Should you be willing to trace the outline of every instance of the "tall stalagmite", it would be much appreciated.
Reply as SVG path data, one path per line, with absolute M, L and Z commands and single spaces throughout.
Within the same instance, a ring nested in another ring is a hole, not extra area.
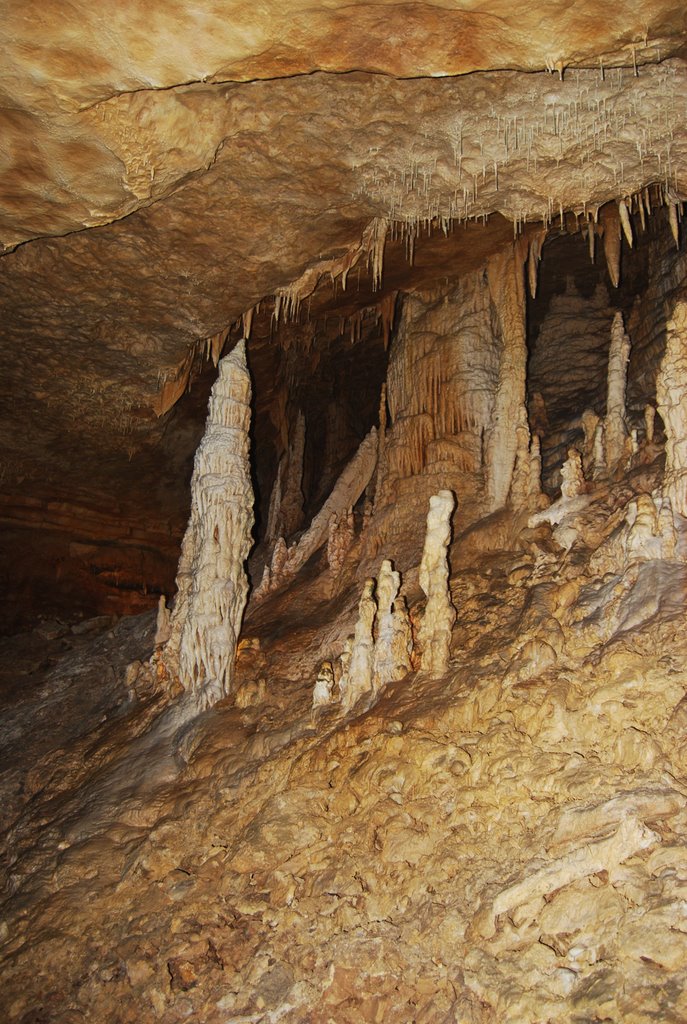
M 609 473 L 617 468 L 626 453 L 626 443 L 629 435 L 626 420 L 626 403 L 625 398 L 628 364 L 630 349 L 630 340 L 625 331 L 622 313 L 618 311 L 614 315 L 611 331 L 611 340 L 609 353 L 607 383 L 607 404 L 604 430 L 605 462 Z
M 455 505 L 455 497 L 451 491 L 445 490 L 431 497 L 427 521 L 426 537 L 419 575 L 419 582 L 427 598 L 425 611 L 418 638 L 421 648 L 421 669 L 434 677 L 444 675 L 448 669 L 451 634 L 456 616 L 449 589 L 449 568 L 447 555 L 451 534 L 451 518 Z
M 666 437 L 666 459 L 663 492 L 669 498 L 674 512 L 687 517 L 687 298 L 682 298 L 677 302 L 667 325 L 666 349 L 657 379 L 657 407 L 664 424 Z
M 163 655 L 168 668 L 192 695 L 194 704 L 200 711 L 229 694 L 237 642 L 249 586 L 243 565 L 252 545 L 253 499 L 249 461 L 249 438 L 251 385 L 246 360 L 245 341 L 241 341 L 219 364 L 219 376 L 212 390 L 205 433 L 196 454 L 191 484 L 192 498 L 191 516 L 184 539 L 177 580 L 178 592 L 171 622 L 171 636 Z

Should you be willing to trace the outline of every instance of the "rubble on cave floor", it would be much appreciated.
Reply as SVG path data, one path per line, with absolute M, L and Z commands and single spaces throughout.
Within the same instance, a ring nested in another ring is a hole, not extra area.
M 687 567 L 681 559 L 619 562 L 608 490 L 599 486 L 582 513 L 581 537 L 595 541 L 564 554 L 548 524 L 511 531 L 511 543 L 476 558 L 479 527 L 455 539 L 451 591 L 457 614 L 448 672 L 439 680 L 414 672 L 347 714 L 334 703 L 311 714 L 311 693 L 320 660 L 352 630 L 357 597 L 352 587 L 345 622 L 324 599 L 297 632 L 299 606 L 322 585 L 312 574 L 286 595 L 270 595 L 244 631 L 236 668 L 235 695 L 191 722 L 171 723 L 153 695 L 135 697 L 104 722 L 90 721 L 90 741 L 66 751 L 64 719 L 79 712 L 70 703 L 70 684 L 78 671 L 97 689 L 113 631 L 88 636 L 44 671 L 43 683 L 25 696 L 22 713 L 35 716 L 50 691 L 56 726 L 44 725 L 44 749 L 33 776 L 54 765 L 47 792 L 29 793 L 6 841 L 3 970 L 7 1020 L 313 1021 L 481 1021 L 680 1020 L 685 1016 L 687 841 L 687 669 L 684 613 Z M 152 641 L 152 618 L 129 623 L 129 651 Z M 281 605 L 287 618 L 278 631 L 267 627 Z M 410 617 L 421 607 L 422 594 L 412 585 Z M 115 666 L 120 697 L 126 680 L 122 661 Z

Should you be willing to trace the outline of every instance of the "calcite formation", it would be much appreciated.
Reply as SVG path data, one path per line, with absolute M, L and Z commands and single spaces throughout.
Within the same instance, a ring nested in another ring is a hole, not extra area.
M 346 710 L 352 709 L 360 699 L 372 691 L 374 665 L 374 624 L 377 611 L 377 603 L 375 597 L 375 579 L 369 578 L 365 582 L 358 607 L 358 617 L 352 642 L 346 668 L 339 681 L 339 685 L 342 707 Z
M 380 566 L 376 588 L 377 610 L 376 633 L 373 664 L 373 681 L 375 690 L 380 690 L 389 683 L 402 679 L 411 670 L 411 656 L 413 645 L 411 627 L 404 599 L 399 597 L 399 592 L 401 581 L 400 573 L 393 569 L 391 562 L 385 559 Z
M 177 580 L 177 594 L 170 624 L 170 635 L 163 657 L 169 671 L 177 676 L 197 709 L 208 707 L 230 693 L 237 643 L 248 592 L 245 563 L 252 545 L 253 499 L 249 462 L 249 439 L 251 384 L 246 361 L 245 341 L 241 341 L 219 364 L 219 375 L 211 393 L 206 429 L 195 459 L 191 488 L 192 499 L 191 518 L 184 538 Z
M 443 675 L 448 671 L 452 630 L 456 619 L 456 611 L 452 602 L 449 587 L 449 569 L 447 553 L 451 537 L 451 519 L 455 506 L 455 497 L 451 491 L 442 491 L 431 497 L 419 578 L 420 584 L 426 596 L 426 606 L 418 638 L 421 651 L 421 666 L 423 671 L 434 677 Z
M 3 391 L 0 407 L 0 625 L 25 631 L 0 640 L 0 962 L 3 1021 L 307 1024 L 543 1024 L 687 1021 L 687 742 L 687 255 L 687 73 L 683 1 L 521 3 L 275 2 L 133 0 L 106 13 L 77 0 L 67 6 L 8 4 L 2 21 L 0 234 Z
M 627 368 L 630 352 L 630 340 L 624 328 L 622 313 L 615 312 L 611 329 L 611 340 L 608 361 L 608 384 L 606 410 L 604 425 L 605 466 L 608 471 L 613 472 L 627 455 L 627 442 L 629 435 L 626 419 L 626 408 L 625 399 Z

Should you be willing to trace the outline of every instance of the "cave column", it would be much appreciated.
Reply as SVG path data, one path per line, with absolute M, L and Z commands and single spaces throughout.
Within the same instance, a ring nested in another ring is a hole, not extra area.
M 524 271 L 524 263 L 527 251 L 525 244 L 519 241 L 511 250 L 492 257 L 487 265 L 487 279 L 491 298 L 498 315 L 502 342 L 498 386 L 493 408 L 493 424 L 489 433 L 486 446 L 487 492 L 491 511 L 503 507 L 509 498 L 516 508 L 527 503 L 529 489 L 528 473 L 513 474 L 517 462 L 521 466 L 528 466 L 530 437 L 526 406 L 526 372 L 527 358 Z

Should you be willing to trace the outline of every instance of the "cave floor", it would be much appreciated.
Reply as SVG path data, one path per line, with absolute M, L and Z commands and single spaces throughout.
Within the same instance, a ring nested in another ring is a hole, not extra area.
M 456 539 L 451 553 L 453 598 L 458 611 L 449 674 L 435 681 L 415 672 L 345 718 L 336 704 L 311 712 L 312 685 L 322 659 L 333 657 L 353 628 L 359 591 L 353 559 L 336 582 L 315 563 L 291 587 L 247 611 L 233 697 L 193 720 L 154 691 L 137 690 L 127 664 L 150 655 L 155 621 L 149 614 L 60 636 L 27 635 L 4 641 L 1 801 L 4 813 L 3 996 L 7 1021 L 318 1022 L 484 1022 L 683 1021 L 687 1016 L 687 639 L 684 612 L 687 572 L 683 561 L 633 563 L 621 571 L 605 571 L 597 552 L 615 528 L 624 492 L 596 489 L 579 543 L 565 554 L 548 528 L 528 529 L 513 521 L 496 545 L 493 526 Z M 420 606 L 415 574 L 406 574 L 411 615 Z

